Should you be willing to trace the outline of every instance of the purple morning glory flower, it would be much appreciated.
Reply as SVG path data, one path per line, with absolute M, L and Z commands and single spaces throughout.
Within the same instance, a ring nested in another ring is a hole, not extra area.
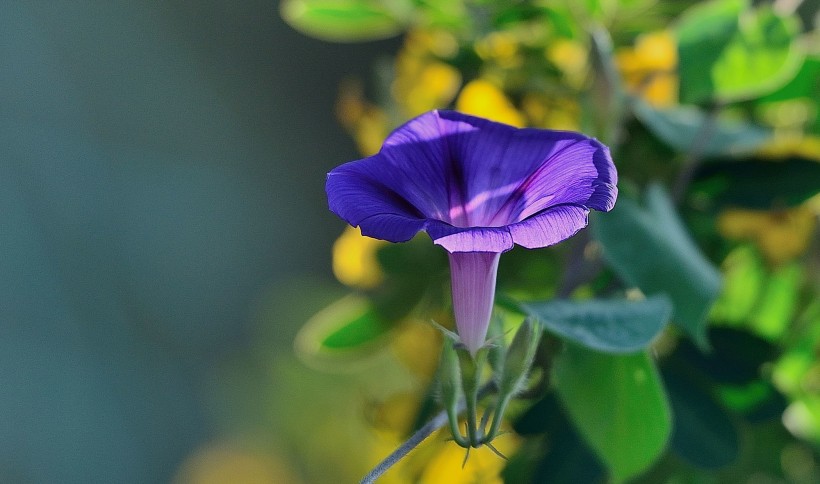
M 617 197 L 617 174 L 607 147 L 596 140 L 578 133 L 514 127 L 451 111 L 431 111 L 411 120 L 390 134 L 377 155 L 339 166 L 328 174 L 326 186 L 330 209 L 353 226 L 359 226 L 364 235 L 394 242 L 405 242 L 423 229 L 449 253 L 455 320 L 459 337 L 473 355 L 484 343 L 493 305 L 497 269 L 500 254 L 517 244 L 529 248 L 546 247 L 565 240 L 587 225 L 589 209 L 610 211 Z

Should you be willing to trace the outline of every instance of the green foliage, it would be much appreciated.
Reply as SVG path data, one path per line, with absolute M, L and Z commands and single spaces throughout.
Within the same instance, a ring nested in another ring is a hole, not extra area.
M 593 350 L 611 353 L 627 353 L 639 350 L 647 346 L 660 332 L 668 321 L 672 310 L 672 305 L 668 298 L 661 294 L 642 301 L 612 300 L 589 300 L 577 301 L 555 300 L 542 302 L 521 304 L 522 310 L 541 321 L 548 331 Z
M 616 481 L 623 481 L 645 470 L 662 454 L 672 429 L 670 410 L 659 375 L 651 359 L 644 352 L 625 355 L 610 355 L 589 351 L 573 345 L 568 345 L 558 358 L 556 364 L 556 388 L 574 423 L 589 444 L 607 465 Z
M 743 121 L 731 120 L 723 118 L 707 121 L 710 115 L 696 106 L 682 106 L 666 109 L 655 109 L 642 100 L 634 100 L 633 111 L 636 117 L 656 136 L 676 151 L 684 153 L 698 146 L 702 155 L 711 157 L 750 151 L 758 148 L 773 136 L 770 130 Z M 704 132 L 704 127 L 708 122 L 709 130 Z
M 697 467 L 711 469 L 723 467 L 733 461 L 739 453 L 739 439 L 735 426 L 727 412 L 710 392 L 694 381 L 683 371 L 670 371 L 663 374 L 675 418 L 672 446 L 675 453 Z
M 381 39 L 398 35 L 407 24 L 406 17 L 411 11 L 411 5 L 401 0 L 394 0 L 383 2 L 372 0 L 283 0 L 280 6 L 282 17 L 293 27 L 307 34 L 329 41 L 350 42 Z
M 741 99 L 747 99 L 774 91 L 791 79 L 800 65 L 802 54 L 795 42 L 799 29 L 797 19 L 776 15 L 769 6 L 750 10 L 747 0 L 713 0 L 707 3 L 695 6 L 683 15 L 677 27 L 681 68 L 681 97 L 685 102 L 696 103 L 711 101 L 729 102 Z
M 375 343 L 382 339 L 395 325 L 379 317 L 368 300 L 354 295 L 349 295 L 333 303 L 311 318 L 300 331 L 296 343 L 296 349 L 304 359 L 321 366 L 344 362 L 349 363 L 370 355 Z
M 594 235 L 603 247 L 603 255 L 624 281 L 650 295 L 659 293 L 668 295 L 674 306 L 673 321 L 685 329 L 700 345 L 705 346 L 705 326 L 707 314 L 721 287 L 720 274 L 704 256 L 695 244 L 664 190 L 656 185 L 652 185 L 647 192 L 645 209 L 633 200 L 622 197 L 613 211 L 605 216 L 595 218 Z
M 697 172 L 693 186 L 693 193 L 703 200 L 708 202 L 711 208 L 738 207 L 763 210 L 798 206 L 818 193 L 818 180 L 820 180 L 820 162 L 797 157 L 775 160 L 756 158 L 737 159 L 719 159 L 704 165 Z

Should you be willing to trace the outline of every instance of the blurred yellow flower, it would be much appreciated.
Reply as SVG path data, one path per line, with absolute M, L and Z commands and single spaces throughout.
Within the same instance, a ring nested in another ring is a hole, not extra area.
M 475 43 L 475 51 L 482 59 L 496 63 L 500 68 L 509 69 L 518 67 L 523 63 L 523 59 L 519 52 L 519 41 L 511 32 L 493 32 Z
M 376 256 L 377 250 L 387 242 L 361 235 L 360 229 L 347 226 L 344 231 L 335 242 L 332 251 L 332 266 L 334 274 L 339 281 L 348 286 L 366 289 L 374 287 L 381 282 L 383 275 Z
M 391 87 L 393 97 L 405 109 L 407 117 L 413 117 L 433 109 L 445 107 L 452 101 L 461 84 L 461 73 L 454 67 L 438 59 L 443 54 L 453 54 L 457 49 L 457 45 L 451 35 L 417 30 L 407 34 L 404 45 L 396 57 L 395 66 L 395 79 Z
M 485 447 L 470 450 L 469 458 L 462 469 L 466 450 L 451 442 L 448 442 L 438 446 L 436 453 L 426 465 L 418 482 L 424 484 L 436 484 L 440 483 L 455 484 L 500 484 L 504 482 L 500 475 L 507 462 Z M 492 443 L 502 454 L 509 456 L 517 449 L 520 443 L 518 437 L 513 434 L 506 434 L 496 439 Z
M 470 82 L 463 88 L 456 101 L 456 109 L 464 113 L 484 117 L 499 122 L 522 128 L 526 123 L 522 114 L 518 112 L 502 90 L 494 84 L 486 80 L 478 79 Z
M 537 93 L 528 93 L 523 98 L 521 104 L 521 108 L 529 121 L 528 125 L 536 127 L 551 129 L 576 131 L 580 130 L 580 107 L 574 100 L 564 97 L 557 97 L 549 98 Z
M 416 72 L 403 71 L 399 76 L 394 85 L 394 93 L 397 99 L 405 108 L 408 116 L 415 116 L 434 109 L 444 107 L 453 99 L 461 83 L 461 76 L 457 69 L 445 63 L 434 61 L 420 66 Z
M 678 78 L 676 70 L 678 62 L 676 40 L 668 30 L 640 35 L 636 40 L 634 48 L 622 48 L 616 54 L 616 62 L 623 76 L 627 88 L 634 93 L 639 95 L 655 106 L 669 106 L 677 103 L 678 91 Z
M 351 133 L 359 150 L 363 155 L 368 156 L 377 153 L 389 132 L 387 116 L 379 107 L 365 101 L 360 83 L 348 81 L 342 84 L 336 106 L 336 115 L 341 124 Z
M 777 133 L 771 141 L 758 150 L 758 154 L 765 157 L 778 158 L 782 158 L 792 156 L 800 156 L 820 161 L 820 136 L 813 135 L 791 134 L 787 134 L 779 135 Z
M 268 450 L 249 450 L 237 444 L 226 442 L 217 442 L 208 445 L 198 450 L 184 461 L 173 480 L 174 484 L 230 484 L 234 483 L 255 484 L 268 484 L 291 483 L 295 484 L 301 482 L 290 468 L 286 462 Z
M 445 30 L 433 29 L 417 29 L 406 32 L 402 51 L 411 53 L 417 56 L 421 56 L 431 54 L 440 58 L 450 58 L 456 55 L 458 51 L 458 42 L 451 32 Z
M 546 58 L 563 72 L 569 85 L 575 88 L 580 88 L 585 80 L 587 69 L 587 59 L 588 61 L 587 49 L 580 43 L 576 41 L 564 39 L 559 39 L 554 42 L 550 43 L 546 51 Z
M 788 210 L 766 211 L 739 209 L 728 209 L 723 211 L 718 218 L 717 222 L 719 232 L 725 237 L 730 239 L 749 240 L 754 241 L 764 255 L 771 263 L 778 264 L 788 261 L 804 253 L 808 246 L 815 228 L 817 216 L 807 203 L 798 207 Z
M 411 321 L 403 325 L 391 342 L 391 349 L 398 359 L 416 375 L 427 381 L 431 379 L 438 365 L 438 359 L 441 349 L 441 332 L 429 324 L 418 321 Z

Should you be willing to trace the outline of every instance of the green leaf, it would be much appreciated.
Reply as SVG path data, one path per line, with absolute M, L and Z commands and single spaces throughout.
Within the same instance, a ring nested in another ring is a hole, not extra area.
M 739 438 L 734 424 L 724 408 L 720 405 L 710 391 L 695 380 L 685 367 L 666 368 L 663 374 L 675 418 L 675 424 L 672 439 L 672 447 L 678 455 L 697 467 L 708 469 L 720 468 L 734 461 L 739 453 Z
M 367 299 L 354 295 L 349 295 L 331 304 L 308 320 L 297 335 L 295 343 L 297 353 L 305 360 L 321 365 L 333 365 L 346 362 L 351 363 L 372 355 L 375 344 L 395 326 L 379 317 Z
M 621 355 L 611 355 L 587 350 L 575 345 L 568 345 L 556 361 L 556 388 L 578 430 L 610 469 L 615 480 L 622 481 L 638 474 L 649 467 L 663 452 L 672 429 L 670 410 L 658 373 L 651 359 L 644 353 Z
M 611 353 L 624 353 L 637 351 L 647 346 L 667 323 L 672 311 L 672 304 L 666 296 L 657 295 L 642 301 L 612 300 L 589 300 L 579 301 L 557 300 L 520 304 L 523 310 L 543 323 L 546 329 L 558 335 L 591 349 Z
M 699 351 L 692 343 L 684 340 L 680 341 L 676 349 L 675 357 L 686 362 L 686 373 L 693 376 L 697 374 L 709 381 L 729 385 L 745 385 L 759 380 L 762 373 L 762 368 L 774 360 L 777 354 L 777 348 L 771 343 L 749 332 L 729 327 L 711 326 L 708 333 L 709 340 L 712 351 L 708 352 Z
M 710 319 L 731 324 L 740 324 L 745 322 L 757 303 L 759 295 L 767 276 L 763 260 L 752 244 L 738 246 L 729 253 L 722 264 L 724 283 L 723 289 L 712 309 Z
M 716 160 L 705 164 L 697 171 L 692 187 L 692 193 L 700 199 L 711 204 L 713 209 L 729 206 L 765 210 L 780 208 L 794 207 L 801 204 L 818 193 L 820 174 L 820 162 L 797 157 L 778 160 L 772 160 L 753 158 L 740 161 L 732 159 Z
M 603 464 L 576 429 L 554 392 L 549 392 L 546 396 L 531 407 L 514 423 L 514 429 L 519 435 L 530 436 L 543 433 L 548 445 L 543 444 L 541 439 L 530 438 L 525 441 L 538 446 L 534 449 L 522 447 L 518 454 L 514 455 L 503 472 L 504 482 L 513 483 L 526 482 L 560 484 L 591 483 L 606 482 L 607 470 Z M 524 455 L 527 463 L 522 463 Z
M 681 106 L 665 109 L 655 109 L 643 101 L 635 99 L 632 105 L 633 113 L 652 133 L 669 146 L 679 152 L 686 152 L 692 149 L 698 139 L 704 136 L 708 137 L 701 154 L 708 157 L 755 150 L 772 137 L 772 131 L 747 122 L 730 120 L 719 117 L 714 121 L 708 134 L 702 132 L 702 128 L 708 121 L 706 112 L 694 106 Z
M 645 209 L 629 198 L 620 198 L 612 212 L 596 216 L 592 227 L 594 237 L 602 244 L 604 258 L 626 283 L 638 287 L 647 295 L 666 293 L 674 305 L 673 321 L 685 329 L 700 346 L 706 346 L 705 322 L 708 311 L 719 292 L 721 284 L 720 274 L 698 249 L 676 212 L 666 192 L 659 185 L 652 185 L 647 192 Z
M 773 270 L 760 295 L 759 303 L 751 318 L 751 324 L 758 334 L 775 341 L 780 340 L 791 325 L 797 308 L 800 295 L 801 284 L 803 280 L 803 269 L 800 263 L 792 262 Z
M 792 100 L 796 98 L 805 98 L 813 100 L 816 98 L 816 93 L 820 91 L 820 55 L 815 54 L 806 57 L 796 75 L 785 85 L 761 99 L 764 102 L 775 102 Z
M 355 42 L 382 39 L 397 35 L 403 30 L 412 11 L 412 6 L 407 2 L 396 0 L 388 2 L 381 2 L 374 0 L 283 0 L 280 6 L 281 17 L 290 25 L 305 34 L 324 40 L 338 42 Z
M 726 102 L 752 98 L 778 89 L 795 76 L 804 55 L 795 41 L 799 32 L 799 23 L 796 18 L 778 16 L 767 6 L 750 11 L 747 0 L 713 0 L 693 7 L 683 14 L 677 27 L 682 101 L 688 103 L 696 103 L 712 100 Z

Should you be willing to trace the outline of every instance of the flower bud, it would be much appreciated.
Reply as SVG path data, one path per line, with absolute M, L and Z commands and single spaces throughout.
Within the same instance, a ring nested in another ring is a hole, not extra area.
M 448 409 L 455 409 L 458 405 L 461 394 L 461 372 L 459 366 L 459 359 L 455 349 L 453 341 L 449 338 L 444 338 L 444 342 L 439 369 L 439 379 L 442 398 L 444 407 Z
M 506 355 L 503 371 L 499 385 L 501 395 L 512 395 L 520 390 L 533 362 L 540 338 L 542 329 L 540 323 L 528 317 L 521 325 L 515 335 Z

